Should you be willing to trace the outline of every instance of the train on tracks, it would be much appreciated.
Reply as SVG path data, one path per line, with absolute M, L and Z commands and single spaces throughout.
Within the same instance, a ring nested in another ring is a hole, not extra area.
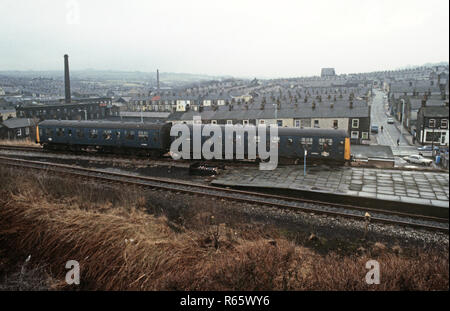
M 99 152 L 123 154 L 142 155 L 154 158 L 162 157 L 170 151 L 170 146 L 177 137 L 170 135 L 172 123 L 143 123 L 99 120 L 95 121 L 46 120 L 39 123 L 36 130 L 36 142 L 42 145 L 44 149 L 55 150 L 73 151 L 94 150 Z M 350 160 L 350 140 L 346 131 L 335 129 L 319 129 L 283 128 L 279 127 L 277 140 L 279 159 L 296 162 L 304 158 L 306 148 L 308 161 L 313 161 L 342 164 Z M 248 133 L 244 133 L 244 137 L 237 137 L 235 132 L 234 142 L 238 139 L 244 139 L 244 146 L 248 146 Z M 201 141 L 202 145 L 210 137 L 202 136 Z M 193 138 L 193 125 L 187 125 L 191 134 Z M 220 126 L 223 134 L 226 126 Z M 267 141 L 267 149 L 271 141 Z M 237 148 L 232 148 L 234 154 Z M 257 161 L 259 157 L 257 153 L 256 157 Z M 221 135 L 224 140 L 225 135 Z

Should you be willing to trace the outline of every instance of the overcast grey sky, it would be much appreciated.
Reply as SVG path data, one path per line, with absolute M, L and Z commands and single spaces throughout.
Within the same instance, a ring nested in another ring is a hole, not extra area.
M 0 0 L 0 70 L 63 70 L 63 54 L 69 54 L 71 70 L 91 68 L 96 69 L 155 71 L 157 67 L 164 72 L 178 72 L 241 76 L 284 77 L 318 75 L 321 67 L 336 67 L 337 74 L 392 69 L 410 64 L 419 65 L 429 62 L 448 61 L 449 49 L 449 0 L 347 0 L 296 0 L 292 1 L 276 0 L 271 1 L 227 0 L 163 0 Z

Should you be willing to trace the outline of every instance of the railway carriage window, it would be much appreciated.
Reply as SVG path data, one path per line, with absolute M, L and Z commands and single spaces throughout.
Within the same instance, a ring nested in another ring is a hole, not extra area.
M 120 139 L 120 131 L 116 131 L 115 133 L 116 137 L 116 139 Z
M 293 141 L 293 139 L 292 138 L 288 138 L 287 143 L 289 144 L 287 145 L 292 145 Z
M 72 135 L 72 131 L 70 128 L 68 131 L 68 136 L 71 137 Z
M 126 138 L 130 140 L 134 140 L 134 138 L 135 132 L 133 131 L 130 131 L 126 132 Z
M 148 131 L 138 131 L 138 135 L 139 141 L 147 141 L 148 139 Z
M 98 136 L 98 130 L 96 129 L 93 129 L 89 130 L 89 137 L 93 139 L 96 139 Z
M 310 138 L 302 137 L 300 141 L 300 144 L 303 145 L 312 145 L 313 142 L 313 138 Z
M 111 140 L 112 138 L 112 134 L 111 130 L 105 130 L 103 131 L 103 135 L 102 135 L 104 140 Z
M 84 133 L 82 129 L 77 129 L 76 132 L 77 137 L 82 138 L 84 137 Z
M 64 129 L 62 128 L 57 128 L 56 133 L 57 136 L 64 136 Z
M 331 146 L 333 143 L 333 139 L 323 138 L 319 138 L 319 145 L 323 145 L 325 144 L 329 146 Z
M 42 137 L 43 135 L 43 131 L 40 127 L 39 129 L 39 136 Z
M 48 128 L 45 130 L 46 136 L 53 136 L 53 132 L 52 129 Z

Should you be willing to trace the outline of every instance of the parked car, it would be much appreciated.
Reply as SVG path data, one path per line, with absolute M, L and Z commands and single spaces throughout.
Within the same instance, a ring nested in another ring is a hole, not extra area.
M 432 157 L 433 155 L 433 151 L 431 146 L 421 146 L 423 147 L 418 147 L 417 150 L 419 154 L 419 155 Z M 438 146 L 434 146 L 435 153 L 439 151 L 439 147 Z
M 378 133 L 378 126 L 376 125 L 372 125 L 371 128 L 371 133 Z
M 387 120 L 388 125 L 389 124 L 393 124 L 394 123 L 394 119 L 391 117 L 390 116 Z
M 410 163 L 423 165 L 425 166 L 429 166 L 432 164 L 433 160 L 422 157 L 424 156 L 418 155 L 411 155 L 403 158 L 406 162 Z

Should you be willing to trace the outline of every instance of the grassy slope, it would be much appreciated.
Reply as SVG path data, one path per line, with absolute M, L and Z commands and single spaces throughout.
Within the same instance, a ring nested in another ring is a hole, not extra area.
M 302 290 L 357 290 L 448 289 L 448 254 L 416 250 L 414 256 L 407 256 L 388 251 L 380 244 L 370 252 L 343 255 L 333 251 L 323 254 L 283 238 L 275 228 L 262 228 L 256 224 L 239 224 L 240 220 L 237 215 L 234 226 L 214 221 L 214 216 L 199 210 L 190 211 L 189 227 L 171 221 L 165 216 L 157 216 L 147 213 L 156 203 L 139 189 L 101 186 L 59 179 L 40 174 L 20 173 L 0 167 L 1 190 L 0 195 L 0 285 L 4 276 L 23 277 L 17 271 L 27 256 L 31 254 L 30 266 L 42 270 L 42 279 L 37 279 L 35 289 L 52 288 L 67 289 L 63 282 L 66 274 L 65 262 L 73 259 L 79 261 L 81 266 L 81 289 L 96 290 Z M 371 259 L 379 260 L 381 267 L 381 285 L 371 287 L 365 283 L 365 263 Z M 30 268 L 33 273 L 29 278 L 36 278 L 36 270 Z M 46 287 L 41 285 L 43 277 L 48 282 Z

